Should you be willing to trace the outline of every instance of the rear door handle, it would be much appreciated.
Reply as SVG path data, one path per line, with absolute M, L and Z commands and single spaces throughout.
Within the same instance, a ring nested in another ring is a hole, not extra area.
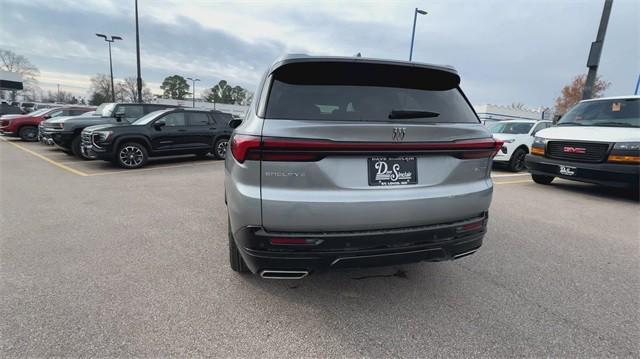
M 186 132 L 186 129 L 178 129 L 177 132 Z

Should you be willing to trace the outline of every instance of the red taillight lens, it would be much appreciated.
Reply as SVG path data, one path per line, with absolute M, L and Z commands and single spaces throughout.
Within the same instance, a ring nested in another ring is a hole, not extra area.
M 489 158 L 495 156 L 502 146 L 504 142 L 490 138 L 445 142 L 409 142 L 405 143 L 383 142 L 342 142 L 327 140 L 267 137 L 261 138 L 256 136 L 236 135 L 231 139 L 231 150 L 233 157 L 241 163 L 246 160 L 281 161 L 317 161 L 329 155 L 350 154 L 409 153 L 434 153 L 449 154 L 461 159 Z
M 258 151 L 260 147 L 261 141 L 260 137 L 256 136 L 244 135 L 234 135 L 230 143 L 230 149 L 233 156 L 238 162 L 242 163 L 248 159 L 259 159 L 257 151 Z

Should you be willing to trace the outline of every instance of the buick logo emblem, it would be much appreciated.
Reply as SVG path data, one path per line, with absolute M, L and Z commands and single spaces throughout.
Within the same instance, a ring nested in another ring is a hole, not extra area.
M 396 127 L 393 129 L 392 136 L 392 140 L 395 142 L 402 142 L 404 139 L 406 132 L 406 128 L 402 127 Z
M 563 148 L 563 152 L 568 153 L 585 154 L 586 152 L 586 148 L 577 147 L 565 146 Z

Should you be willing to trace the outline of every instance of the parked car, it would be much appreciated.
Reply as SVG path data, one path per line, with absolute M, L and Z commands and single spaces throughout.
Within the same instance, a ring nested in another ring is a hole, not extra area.
M 95 110 L 101 116 L 90 115 L 86 116 L 66 117 L 58 119 L 47 120 L 42 123 L 42 135 L 46 143 L 53 143 L 65 151 L 83 159 L 92 159 L 90 155 L 81 152 L 81 139 L 80 135 L 83 129 L 89 126 L 101 124 L 129 124 L 148 113 L 162 109 L 173 108 L 174 106 L 155 104 L 119 103 L 104 103 Z
M 565 179 L 631 189 L 637 192 L 640 185 L 640 96 L 622 96 L 581 101 L 558 121 L 557 126 L 540 131 L 537 135 L 532 146 L 531 154 L 526 156 L 526 164 L 535 182 L 541 184 L 550 184 L 556 176 Z
M 21 109 L 15 106 L 11 105 L 6 102 L 1 102 L 0 105 L 0 116 L 22 114 L 22 113 Z
M 67 107 L 62 107 L 38 110 L 25 115 L 17 116 L 9 118 L 4 118 L 0 119 L 0 133 L 12 137 L 19 137 L 25 141 L 37 141 L 38 137 L 38 127 L 41 122 L 47 119 L 53 118 L 57 118 L 61 116 L 76 116 L 91 110 L 93 109 L 90 107 L 66 106 Z
M 228 140 L 233 129 L 230 125 L 231 121 L 235 121 L 230 114 L 214 110 L 183 108 L 161 110 L 150 113 L 132 123 L 96 125 L 85 128 L 82 132 L 82 146 L 85 152 L 103 160 L 111 161 L 126 169 L 142 168 L 147 162 L 149 157 L 156 157 L 187 154 L 194 154 L 202 156 L 212 152 L 216 158 L 221 159 L 225 157 Z
M 27 114 L 34 111 L 35 110 L 37 110 L 37 108 L 35 108 L 36 104 L 32 102 L 21 102 L 20 104 L 20 108 L 23 114 Z
M 373 266 L 423 261 L 437 261 L 457 259 L 473 253 L 481 246 L 486 227 L 493 186 L 490 176 L 492 158 L 502 145 L 481 123 L 459 86 L 460 78 L 454 68 L 420 63 L 359 58 L 313 57 L 296 55 L 277 61 L 267 72 L 244 121 L 235 130 L 230 142 L 230 154 L 225 161 L 225 200 L 228 209 L 230 266 L 233 271 L 258 273 L 265 278 L 302 278 L 312 271 L 333 268 Z
M 530 148 L 536 133 L 541 130 L 552 126 L 552 121 L 518 120 L 507 120 L 492 124 L 489 128 L 495 138 L 502 140 L 504 143 L 500 150 L 494 158 L 494 163 L 506 164 L 511 171 L 518 172 L 525 169 L 525 156 L 530 152 Z

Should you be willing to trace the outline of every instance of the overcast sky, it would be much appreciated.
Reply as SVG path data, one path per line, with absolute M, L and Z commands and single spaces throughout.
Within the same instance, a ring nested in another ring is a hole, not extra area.
M 531 107 L 552 105 L 562 86 L 574 76 L 586 72 L 586 61 L 590 44 L 594 40 L 604 0 L 451 1 L 271 1 L 139 0 L 141 42 L 142 76 L 154 93 L 160 93 L 159 85 L 164 77 L 175 74 L 202 79 L 198 90 L 211 86 L 221 79 L 253 90 L 266 67 L 276 58 L 285 53 L 307 53 L 323 55 L 353 55 L 360 51 L 363 56 L 406 60 L 408 56 L 414 8 L 418 7 L 430 13 L 417 19 L 414 61 L 454 65 L 461 74 L 463 88 L 474 104 L 492 103 L 506 105 L 519 101 Z M 0 47 L 26 56 L 41 70 L 40 85 L 43 89 L 55 89 L 57 83 L 65 90 L 84 96 L 87 92 L 91 75 L 109 72 L 107 46 L 95 33 L 121 35 L 125 41 L 116 42 L 113 51 L 114 77 L 122 78 L 136 75 L 134 11 L 133 0 L 0 0 Z M 613 84 L 605 95 L 632 94 L 640 69 L 640 0 L 615 0 L 598 74 Z

